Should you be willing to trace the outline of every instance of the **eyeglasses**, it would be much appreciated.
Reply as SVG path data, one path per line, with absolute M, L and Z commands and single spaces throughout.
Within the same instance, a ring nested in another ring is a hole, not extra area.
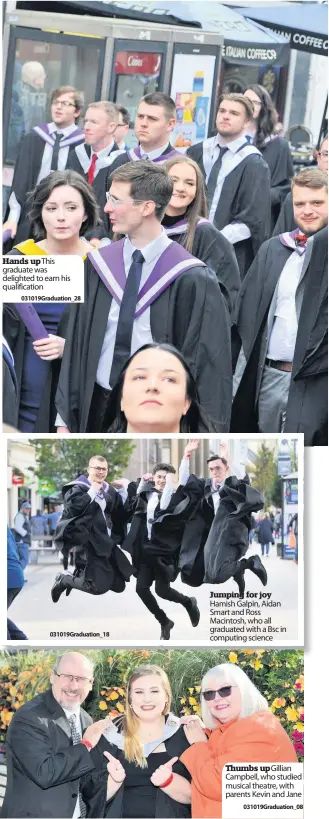
M 318 152 L 318 156 L 325 158 L 328 158 L 328 151 L 324 151 L 322 152 Z
M 118 199 L 110 194 L 109 192 L 106 192 L 106 201 L 111 203 L 111 205 L 115 208 L 121 205 L 126 204 L 142 204 L 146 201 L 144 200 L 139 200 L 135 199 L 129 200 L 122 200 Z
M 62 101 L 54 100 L 53 104 L 58 107 L 65 108 L 71 107 L 76 107 L 75 104 L 67 101 Z
M 62 677 L 65 682 L 69 682 L 71 683 L 75 680 L 78 684 L 85 685 L 88 683 L 92 682 L 92 680 L 88 678 L 84 677 L 67 674 L 59 674 L 55 671 L 56 676 L 61 677 Z
M 209 690 L 201 693 L 206 701 L 211 701 L 215 699 L 216 693 L 218 693 L 221 698 L 226 698 L 230 696 L 232 691 L 232 688 L 238 686 L 234 686 L 230 685 L 231 686 L 224 686 L 217 690 Z

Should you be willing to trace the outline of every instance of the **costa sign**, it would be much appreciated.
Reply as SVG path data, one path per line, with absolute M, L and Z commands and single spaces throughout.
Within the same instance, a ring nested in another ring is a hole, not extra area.
M 159 54 L 146 52 L 129 52 L 124 51 L 116 53 L 115 64 L 115 74 L 141 74 L 149 76 L 157 76 L 160 74 L 161 66 L 161 55 Z

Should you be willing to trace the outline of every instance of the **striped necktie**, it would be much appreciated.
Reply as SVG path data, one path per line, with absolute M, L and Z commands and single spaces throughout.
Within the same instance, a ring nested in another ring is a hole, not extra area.
M 81 732 L 80 727 L 76 720 L 76 716 L 77 715 L 73 714 L 67 718 L 70 726 L 71 734 L 73 745 L 75 745 L 81 742 L 82 736 Z M 87 816 L 87 811 L 85 803 L 84 804 L 80 791 L 79 787 L 79 797 L 80 817 L 83 819 Z

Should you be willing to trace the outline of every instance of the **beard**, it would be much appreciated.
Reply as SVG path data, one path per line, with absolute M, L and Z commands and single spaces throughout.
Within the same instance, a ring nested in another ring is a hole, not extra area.
M 328 225 L 328 217 L 323 217 L 323 218 L 317 228 L 311 229 L 307 229 L 303 226 L 302 222 L 295 218 L 295 221 L 300 230 L 308 237 L 310 237 L 314 235 L 322 229 Z

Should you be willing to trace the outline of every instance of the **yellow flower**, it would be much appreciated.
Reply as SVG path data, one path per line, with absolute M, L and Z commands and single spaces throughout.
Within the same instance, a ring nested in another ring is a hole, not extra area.
M 114 690 L 110 693 L 109 698 L 109 699 L 113 701 L 114 700 L 118 699 L 119 696 L 118 693 Z
M 197 686 L 195 686 L 195 691 L 198 693 L 200 693 L 201 689 L 201 686 L 199 685 Z
M 273 707 L 274 705 L 274 708 L 280 708 L 285 706 L 286 704 L 286 700 L 283 698 L 275 698 L 272 704 Z
M 198 713 L 200 712 L 200 706 L 198 705 L 194 705 L 193 707 L 193 711 L 194 711 Z
M 291 707 L 287 707 L 285 710 L 285 711 L 288 721 L 294 722 L 298 721 L 298 713 L 295 708 Z
M 276 709 L 276 705 L 274 703 L 271 705 L 269 710 L 273 711 L 271 712 L 274 713 L 275 713 Z
M 194 690 L 194 687 L 188 689 L 190 694 L 193 694 Z
M 125 692 L 123 688 L 119 688 L 118 686 L 117 690 L 119 695 L 121 696 L 125 696 Z
M 234 652 L 230 652 L 229 657 L 228 655 L 229 662 L 234 663 L 238 663 L 238 657 L 236 653 Z
M 180 700 L 180 704 L 182 704 L 182 705 L 186 703 L 186 698 L 184 697 L 183 696 Z
M 15 696 L 16 694 L 16 688 L 12 686 L 9 688 L 9 692 L 11 696 Z
M 246 655 L 251 655 L 255 653 L 254 650 L 250 649 L 247 649 L 242 652 Z
M 124 712 L 124 706 L 120 703 L 118 703 L 117 706 L 117 710 L 121 712 L 121 713 Z
M 298 721 L 294 727 L 294 729 L 302 733 L 304 732 L 304 724 L 300 721 Z
M 250 663 L 251 666 L 257 671 L 263 668 L 263 664 L 259 661 L 261 660 L 256 659 L 255 661 Z
M 290 696 L 290 700 L 291 702 L 295 702 L 295 697 L 292 693 Z
M 189 704 L 194 706 L 197 705 L 197 702 L 195 698 L 193 697 L 189 697 Z
M 102 699 L 99 703 L 99 709 L 105 711 L 103 710 L 107 710 L 108 707 L 105 701 L 103 700 Z

